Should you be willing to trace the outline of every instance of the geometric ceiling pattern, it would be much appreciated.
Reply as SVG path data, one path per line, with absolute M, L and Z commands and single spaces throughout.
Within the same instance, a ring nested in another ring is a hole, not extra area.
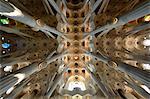
M 150 0 L 0 0 L 0 99 L 149 99 L 150 97 Z

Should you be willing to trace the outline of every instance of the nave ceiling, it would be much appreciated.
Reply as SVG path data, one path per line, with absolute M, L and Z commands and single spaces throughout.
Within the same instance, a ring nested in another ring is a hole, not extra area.
M 0 59 L 0 99 L 149 99 L 150 97 L 150 22 L 150 0 L 0 0 L 0 45 L 1 43 L 0 52 L 1 50 Z

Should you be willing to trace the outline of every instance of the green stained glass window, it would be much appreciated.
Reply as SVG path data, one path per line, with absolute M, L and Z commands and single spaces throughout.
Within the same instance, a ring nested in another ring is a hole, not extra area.
M 0 23 L 5 24 L 9 24 L 9 19 L 7 18 L 3 19 L 0 19 Z

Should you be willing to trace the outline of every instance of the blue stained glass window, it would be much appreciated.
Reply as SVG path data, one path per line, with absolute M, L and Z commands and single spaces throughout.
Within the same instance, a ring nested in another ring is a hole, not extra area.
M 10 46 L 10 44 L 8 43 L 3 43 L 2 46 L 4 48 L 9 48 Z

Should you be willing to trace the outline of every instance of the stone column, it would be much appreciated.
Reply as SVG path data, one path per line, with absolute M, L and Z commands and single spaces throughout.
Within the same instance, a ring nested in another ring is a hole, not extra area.
M 49 64 L 59 58 L 61 58 L 60 55 L 59 55 L 49 58 L 43 62 L 39 64 L 40 63 L 34 63 L 21 69 L 16 71 L 13 73 L 2 78 L 0 78 L 0 95 L 7 91 L 8 89 L 16 85 L 22 81 L 24 79 L 28 77 L 34 73 L 39 71 L 47 67 L 48 65 Z M 59 77 L 58 82 L 61 76 L 61 73 L 60 76 L 59 75 L 58 79 Z M 54 82 L 54 86 L 55 85 L 54 87 L 56 86 Z
M 59 13 L 62 18 L 62 19 L 67 25 L 67 19 L 61 11 L 58 6 L 54 0 L 48 0 L 55 10 Z
M 26 79 L 18 85 L 16 87 L 15 85 L 15 90 L 14 90 L 9 94 L 5 97 L 3 98 L 11 99 L 15 99 L 16 96 L 20 93 L 21 93 L 22 90 L 23 92 L 24 86 L 32 79 L 27 79 L 29 78 Z
M 146 24 L 142 24 L 138 26 L 137 25 L 134 29 L 133 27 L 133 30 L 130 31 L 125 34 L 126 35 L 133 35 L 142 30 L 146 29 L 150 27 L 150 23 Z
M 133 89 L 138 93 L 144 97 L 145 99 L 149 99 L 150 98 L 150 94 L 147 92 L 136 83 L 132 81 L 129 81 L 128 79 L 124 79 L 129 83 L 127 85 Z
M 107 86 L 104 85 L 100 79 L 99 76 L 96 75 L 87 68 L 86 69 L 90 74 L 90 75 L 93 80 L 98 86 L 99 88 L 104 94 L 107 98 L 114 97 L 115 97 L 115 94 L 110 91 L 107 87 Z
M 100 4 L 102 1 L 103 0 L 97 0 L 93 6 L 91 11 L 89 11 L 89 13 L 85 16 L 84 20 L 84 24 L 86 24 L 87 20 L 88 21 L 92 14 Z M 87 0 L 86 2 L 88 2 Z
M 91 53 L 88 53 L 88 56 L 89 54 L 92 58 L 96 58 L 101 61 L 107 64 L 111 67 L 112 67 L 117 70 L 119 70 L 129 75 L 139 81 L 143 83 L 144 85 L 149 86 L 150 86 L 150 72 L 145 70 L 143 70 L 139 68 L 133 66 L 122 62 L 120 61 L 114 61 L 116 62 L 110 61 L 112 60 L 106 57 L 107 58 L 103 58 L 106 56 L 99 55 L 95 55 Z
M 149 0 L 147 1 L 141 5 L 137 8 L 130 12 L 118 18 L 118 21 L 115 23 L 111 23 L 97 29 L 91 32 L 90 31 L 90 35 L 94 35 L 98 33 L 103 31 L 110 30 L 119 26 L 121 26 L 129 22 L 137 19 L 146 15 L 150 14 L 150 7 L 149 9 L 150 5 L 150 1 Z
M 8 1 L 1 0 L 0 3 L 0 14 L 12 19 L 13 19 L 19 22 L 24 23 L 24 24 L 34 28 L 37 29 L 38 29 L 51 36 L 51 35 L 50 31 L 51 32 L 55 34 L 64 38 L 66 38 L 66 36 L 62 35 L 64 34 L 60 32 L 55 29 L 55 28 L 48 26 L 43 22 L 39 19 L 37 20 L 31 16 L 24 12 L 23 12 L 17 8 L 12 4 L 7 2 Z M 46 30 L 47 32 L 44 31 Z
M 24 37 L 35 38 L 29 35 L 19 31 L 19 30 L 8 27 L 4 26 L 0 26 L 0 30 L 4 31 L 8 33 L 12 33 L 20 36 L 26 36 Z
M 65 68 L 61 73 L 56 75 L 56 78 L 55 78 L 51 87 L 48 91 L 45 96 L 49 99 L 52 94 L 61 80 L 63 76 L 63 75 L 67 68 Z
M 28 77 L 34 73 L 40 70 L 39 65 L 38 63 L 34 63 L 30 65 L 19 70 L 15 72 L 0 79 L 0 95 L 1 95 L 9 89 L 14 86 L 21 82 L 22 80 Z
M 129 75 L 142 83 L 147 86 L 150 86 L 150 72 L 145 70 L 143 70 L 139 68 L 133 66 L 122 62 L 116 62 L 117 66 L 117 67 L 114 69 L 119 70 L 128 74 Z

